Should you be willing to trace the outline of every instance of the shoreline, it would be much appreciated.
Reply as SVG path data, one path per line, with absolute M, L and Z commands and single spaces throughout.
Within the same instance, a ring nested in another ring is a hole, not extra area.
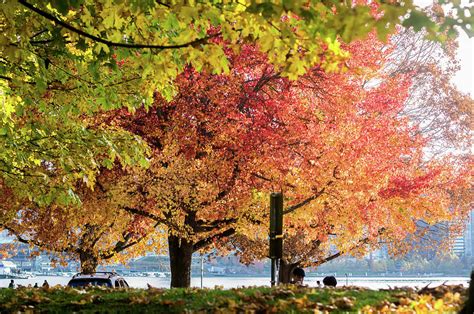
M 437 277 L 353 277 L 337 276 L 338 287 L 345 286 L 355 286 L 373 289 L 384 289 L 403 286 L 410 287 L 423 287 L 428 285 L 432 287 L 443 285 L 460 285 L 467 287 L 470 278 L 466 276 Z M 212 288 L 219 287 L 225 289 L 254 286 L 270 286 L 270 276 L 203 276 L 202 281 L 204 288 Z M 125 275 L 124 278 L 132 288 L 145 288 L 149 285 L 158 288 L 169 288 L 171 278 L 155 277 L 133 277 Z M 38 276 L 28 279 L 15 279 L 15 284 L 19 284 L 23 286 L 33 285 L 37 282 L 40 286 L 46 279 L 51 286 L 59 285 L 64 286 L 68 283 L 72 276 Z M 311 287 L 317 287 L 317 281 L 322 281 L 323 276 L 307 276 L 303 283 Z M 193 276 L 191 279 L 191 287 L 201 288 L 201 276 Z M 0 288 L 4 288 L 8 286 L 10 279 L 0 279 Z

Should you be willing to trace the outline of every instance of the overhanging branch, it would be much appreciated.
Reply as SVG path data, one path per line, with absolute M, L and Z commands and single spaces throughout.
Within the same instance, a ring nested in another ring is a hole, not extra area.
M 76 253 L 76 249 L 70 244 L 68 246 L 58 250 L 59 249 L 52 249 L 51 247 L 44 243 L 33 239 L 27 239 L 18 234 L 14 229 L 4 224 L 0 224 L 0 228 L 2 228 L 10 232 L 15 237 L 18 242 L 30 245 L 33 245 L 39 248 L 40 248 L 51 251 L 72 253 Z
M 192 230 L 195 232 L 209 232 L 214 230 L 218 228 L 221 228 L 228 225 L 236 223 L 238 220 L 237 218 L 225 218 L 227 219 L 223 219 L 211 221 L 197 220 L 196 223 L 196 227 Z
M 109 259 L 116 255 L 116 254 L 121 252 L 132 246 L 137 244 L 144 240 L 148 235 L 148 233 L 139 237 L 132 241 L 130 241 L 133 237 L 133 233 L 129 233 L 124 237 L 124 241 L 120 241 L 116 243 L 116 244 L 112 249 L 108 250 L 105 252 L 101 252 L 100 255 L 101 259 Z M 156 223 L 153 227 L 153 229 L 157 227 L 160 223 Z
M 112 47 L 120 47 L 134 49 L 141 49 L 145 48 L 154 49 L 175 49 L 182 48 L 190 46 L 194 46 L 203 43 L 212 38 L 221 35 L 219 33 L 199 39 L 194 40 L 186 43 L 173 45 L 163 45 L 141 44 L 132 44 L 116 42 L 113 42 L 97 36 L 90 34 L 67 23 L 61 20 L 53 15 L 38 8 L 29 3 L 24 0 L 19 0 L 19 3 L 32 11 L 57 24 L 73 32 L 97 42 L 99 42 Z

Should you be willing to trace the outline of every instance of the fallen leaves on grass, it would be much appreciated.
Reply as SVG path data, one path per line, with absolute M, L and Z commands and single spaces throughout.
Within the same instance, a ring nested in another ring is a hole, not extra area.
M 58 312 L 72 306 L 76 312 L 93 310 L 99 312 L 123 310 L 125 305 L 131 312 L 136 305 L 137 309 L 148 309 L 152 312 L 189 313 L 282 313 L 290 312 L 301 313 L 357 312 L 368 313 L 435 313 L 454 312 L 460 309 L 466 295 L 466 289 L 461 286 L 443 286 L 432 288 L 425 287 L 419 291 L 410 288 L 375 291 L 356 287 L 329 289 L 290 286 L 266 287 L 254 287 L 225 290 L 219 289 L 130 289 L 90 289 L 82 290 L 54 287 L 47 290 L 23 288 L 15 290 L 7 289 L 0 289 L 0 312 L 31 311 L 38 312 L 52 310 Z
M 433 288 L 437 291 L 434 295 L 428 294 L 424 291 L 425 294 L 415 294 L 408 291 L 404 293 L 402 292 L 396 295 L 400 298 L 395 302 L 391 302 L 387 300 L 383 301 L 381 304 L 374 306 L 367 305 L 362 309 L 362 313 L 415 313 L 419 314 L 430 313 L 457 313 L 463 305 L 463 298 L 460 292 L 465 293 L 465 288 L 454 286 L 445 286 L 442 288 Z M 442 290 L 444 294 L 440 294 Z

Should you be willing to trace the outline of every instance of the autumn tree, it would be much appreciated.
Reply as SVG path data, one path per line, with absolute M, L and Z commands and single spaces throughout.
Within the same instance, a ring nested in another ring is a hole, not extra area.
M 458 90 L 451 81 L 461 66 L 456 58 L 457 44 L 455 39 L 442 44 L 426 40 L 422 32 L 416 33 L 407 29 L 400 29 L 394 36 L 392 40 L 393 48 L 388 56 L 386 66 L 382 71 L 391 75 L 397 75 L 410 72 L 412 83 L 409 94 L 404 106 L 398 114 L 408 118 L 420 127 L 415 131 L 424 136 L 428 141 L 426 159 L 436 158 L 454 153 L 459 156 L 466 155 L 472 143 L 471 134 L 472 127 L 470 109 L 473 105 L 472 98 Z
M 153 250 L 159 251 L 163 246 L 159 239 L 155 241 L 151 235 L 155 234 L 157 223 L 149 219 L 124 212 L 122 208 L 143 201 L 137 197 L 132 197 L 128 194 L 126 189 L 118 188 L 114 179 L 118 171 L 125 172 L 119 168 L 112 170 L 102 169 L 93 191 L 84 183 L 78 180 L 76 190 L 81 200 L 81 205 L 71 204 L 67 206 L 63 206 L 52 204 L 48 206 L 38 206 L 32 202 L 22 203 L 16 203 L 13 193 L 5 193 L 0 208 L 0 214 L 4 215 L 15 208 L 16 216 L 4 221 L 0 221 L 0 227 L 8 231 L 18 242 L 27 244 L 49 253 L 59 262 L 66 262 L 69 258 L 80 261 L 81 271 L 85 273 L 94 272 L 99 264 L 118 262 L 124 262 L 132 257 L 141 255 L 148 251 Z
M 367 76 L 361 82 L 365 89 L 374 90 L 374 86 L 383 86 L 373 104 L 388 99 L 380 97 L 391 84 L 390 80 L 394 77 L 408 76 L 410 85 L 407 91 L 406 87 L 390 91 L 395 94 L 405 90 L 407 94 L 400 107 L 389 114 L 398 116 L 401 121 L 408 119 L 415 127 L 404 129 L 408 136 L 423 138 L 417 149 L 421 149 L 415 168 L 428 169 L 434 164 L 451 164 L 453 174 L 445 173 L 444 184 L 437 183 L 429 187 L 432 192 L 436 190 L 444 196 L 445 204 L 444 215 L 439 216 L 438 224 L 435 220 L 424 221 L 425 217 L 418 214 L 409 214 L 403 209 L 404 217 L 410 217 L 411 221 L 397 222 L 406 229 L 394 238 L 386 236 L 388 229 L 384 226 L 377 230 L 378 237 L 362 236 L 354 238 L 351 246 L 342 249 L 334 244 L 342 234 L 329 231 L 324 237 L 329 237 L 329 247 L 323 248 L 321 240 L 312 236 L 311 228 L 322 227 L 312 223 L 293 223 L 293 219 L 286 217 L 286 227 L 291 228 L 286 234 L 285 257 L 280 265 L 280 281 L 288 282 L 291 269 L 297 265 L 319 265 L 347 253 L 359 255 L 381 245 L 388 245 L 393 254 L 402 254 L 408 250 L 415 250 L 414 241 L 425 245 L 437 245 L 437 250 L 447 249 L 449 241 L 445 241 L 442 246 L 431 238 L 432 229 L 443 227 L 441 232 L 452 235 L 460 232 L 472 198 L 469 183 L 472 173 L 468 172 L 471 161 L 465 150 L 471 146 L 472 125 L 469 111 L 472 106 L 472 99 L 458 91 L 450 81 L 459 67 L 455 57 L 456 41 L 449 41 L 443 45 L 425 39 L 422 33 L 416 33 L 409 29 L 400 28 L 388 43 L 384 45 L 376 44 L 377 49 L 384 52 L 376 61 L 384 65 Z M 247 262 L 265 257 L 268 250 L 265 230 L 255 228 L 248 233 L 261 235 L 257 239 L 243 235 L 238 235 L 233 238 L 233 242 L 242 253 L 243 260 Z M 287 216 L 295 208 L 307 209 L 308 204 L 319 199 L 327 205 L 323 194 L 316 197 L 311 196 L 299 204 L 294 204 L 291 196 L 287 199 L 290 204 L 286 212 Z M 366 204 L 361 207 L 376 208 L 375 199 L 369 196 Z M 397 180 L 400 189 L 414 186 L 414 181 L 410 184 Z M 434 202 L 426 216 L 433 218 L 432 210 L 438 204 Z M 378 52 L 365 50 L 364 54 L 374 57 Z M 282 189 L 291 193 L 295 185 L 288 185 Z M 417 197 L 427 197 L 428 192 L 420 190 Z M 341 215 L 337 208 L 331 208 L 337 215 Z M 348 220 L 357 217 L 354 211 Z M 321 216 L 331 221 L 329 214 Z M 439 12 L 440 6 L 432 9 Z M 354 232 L 350 231 L 350 236 L 354 236 Z M 338 199 L 347 201 L 346 197 Z M 450 223 L 444 222 L 442 216 Z
M 172 275 L 171 282 L 172 287 L 189 286 L 191 257 L 193 252 L 211 247 L 224 238 L 234 234 L 241 224 L 254 221 L 259 214 L 251 211 L 246 205 L 252 198 L 252 192 L 261 180 L 255 177 L 258 168 L 264 166 L 261 162 L 269 141 L 278 141 L 279 134 L 274 131 L 279 125 L 273 123 L 278 107 L 282 107 L 289 97 L 278 96 L 278 91 L 271 88 L 283 88 L 287 81 L 267 71 L 268 65 L 263 54 L 259 53 L 254 46 L 245 46 L 242 53 L 232 57 L 232 75 L 215 75 L 203 72 L 199 74 L 190 67 L 176 80 L 180 91 L 170 103 L 157 94 L 156 104 L 148 110 L 138 110 L 133 116 L 128 113 L 105 115 L 101 123 L 119 126 L 144 139 L 153 150 L 149 168 L 134 178 L 130 177 L 128 186 L 136 186 L 135 191 L 151 201 L 138 207 L 129 206 L 125 211 L 159 221 L 166 228 Z
M 473 99 L 468 95 L 458 90 L 452 82 L 455 74 L 460 68 L 459 60 L 456 59 L 457 43 L 454 39 L 442 44 L 426 40 L 422 32 L 416 33 L 408 29 L 400 29 L 394 36 L 392 49 L 386 66 L 382 71 L 391 75 L 397 75 L 403 73 L 411 73 L 412 81 L 409 94 L 404 106 L 398 114 L 402 117 L 406 117 L 419 127 L 412 131 L 421 134 L 426 140 L 424 151 L 424 161 L 448 158 L 451 164 L 468 164 L 471 157 L 469 149 L 472 145 L 472 127 L 470 111 L 474 103 Z M 441 242 L 445 248 L 450 245 L 456 234 L 462 233 L 464 218 L 455 223 L 431 225 L 419 220 L 416 234 L 414 236 L 419 239 L 409 241 L 419 243 L 413 247 L 414 251 L 419 246 L 423 249 L 434 244 L 439 252 L 440 241 L 433 241 L 432 237 L 434 234 L 445 239 Z M 457 197 L 470 199 L 470 193 L 468 188 Z M 435 5 L 430 9 L 435 12 L 442 9 Z
M 327 74 L 315 84 L 307 84 L 305 75 L 295 83 L 306 90 L 306 98 L 315 104 L 321 118 L 299 115 L 310 132 L 305 134 L 297 128 L 297 135 L 306 139 L 305 145 L 293 145 L 291 163 L 283 180 L 272 175 L 271 169 L 278 169 L 281 160 L 275 160 L 273 166 L 269 161 L 268 170 L 261 175 L 273 180 L 278 189 L 285 193 L 287 206 L 285 212 L 285 255 L 280 264 L 280 280 L 288 283 L 290 270 L 298 264 L 316 266 L 348 253 L 359 256 L 383 244 L 388 245 L 393 254 L 401 254 L 410 247 L 402 241 L 417 232 L 417 222 L 422 220 L 431 225 L 445 221 L 460 222 L 469 209 L 470 197 L 468 193 L 471 174 L 469 161 L 462 163 L 449 158 L 426 160 L 423 151 L 427 146 L 429 140 L 414 121 L 400 114 L 409 104 L 410 94 L 417 87 L 411 87 L 416 72 L 389 72 L 382 76 L 381 71 L 390 59 L 392 49 L 381 42 L 371 40 L 352 43 L 348 48 L 352 55 L 346 74 Z M 242 259 L 247 262 L 263 258 L 268 254 L 267 241 L 267 225 L 251 225 L 245 233 L 234 236 L 230 242 L 242 255 Z M 269 204 L 266 198 L 260 206 L 263 212 Z M 372 80 L 372 86 L 368 86 L 368 80 Z

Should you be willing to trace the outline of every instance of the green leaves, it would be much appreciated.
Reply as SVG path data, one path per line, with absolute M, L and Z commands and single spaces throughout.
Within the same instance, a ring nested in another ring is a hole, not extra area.
M 407 27 L 413 27 L 415 31 L 419 31 L 425 28 L 429 30 L 433 29 L 436 25 L 430 18 L 421 12 L 416 11 L 412 11 L 407 19 L 403 20 L 402 26 L 403 25 Z
M 82 0 L 55 0 L 51 1 L 51 6 L 56 9 L 59 13 L 63 14 L 67 14 L 70 8 L 78 9 L 80 5 L 85 1 Z

